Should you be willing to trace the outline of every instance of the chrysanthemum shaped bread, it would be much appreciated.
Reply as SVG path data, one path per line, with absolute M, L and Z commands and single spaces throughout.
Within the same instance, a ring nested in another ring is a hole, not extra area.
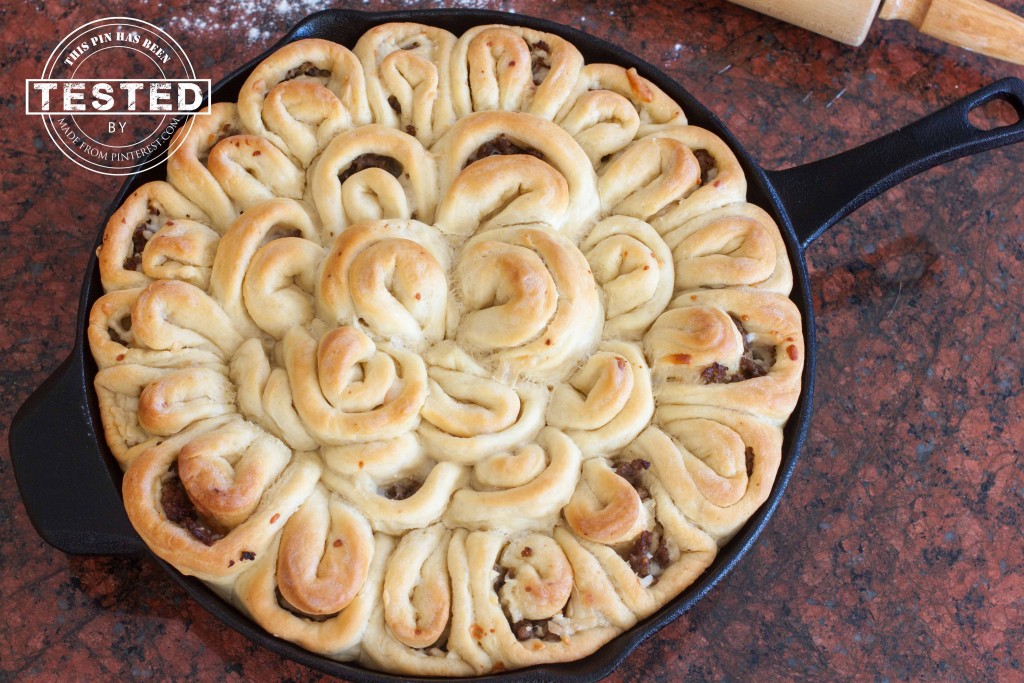
M 465 676 L 473 674 L 473 669 L 457 652 L 446 648 L 444 634 L 451 626 L 452 587 L 448 566 L 449 544 L 453 533 L 438 523 L 423 529 L 412 530 L 402 538 L 390 559 L 380 601 L 369 621 L 363 643 L 363 656 L 377 668 L 385 668 L 408 675 Z
M 763 209 L 747 203 L 735 203 L 704 213 L 666 234 L 663 241 L 673 250 L 676 290 L 746 286 L 777 292 L 786 296 L 792 288 L 792 272 L 781 235 L 773 220 Z
M 466 234 L 465 222 L 475 222 L 477 226 L 492 227 L 487 219 L 494 220 L 493 227 L 524 223 L 523 210 L 528 208 L 527 196 L 540 192 L 540 197 L 529 199 L 541 205 L 534 208 L 535 222 L 565 233 L 571 239 L 577 239 L 581 230 L 598 214 L 598 204 L 595 175 L 585 154 L 563 129 L 542 119 L 518 113 L 500 112 L 485 112 L 466 116 L 453 126 L 435 146 L 439 159 L 439 181 L 441 193 L 446 199 L 441 204 L 448 233 Z M 451 202 L 465 203 L 461 219 L 452 215 Z M 514 165 L 489 158 L 512 154 Z M 521 218 L 513 223 L 500 214 L 514 212 Z M 558 175 L 530 160 L 528 156 L 537 157 Z M 565 200 L 561 199 L 563 181 L 565 186 Z
M 519 27 L 479 26 L 458 37 L 435 27 L 399 22 L 377 26 L 350 50 L 325 40 L 295 40 L 252 70 L 235 103 L 219 102 L 176 135 L 165 181 L 144 184 L 111 216 L 98 255 L 105 290 L 89 314 L 88 339 L 98 367 L 95 384 L 106 441 L 125 473 L 123 491 L 129 518 L 156 555 L 208 583 L 267 631 L 320 655 L 409 676 L 466 676 L 582 658 L 674 599 L 701 574 L 768 496 L 781 463 L 782 427 L 799 399 L 804 346 L 785 244 L 771 215 L 745 201 L 746 181 L 736 156 L 714 134 L 689 124 L 680 106 L 634 68 L 584 62 L 579 50 L 560 37 Z
M 210 283 L 210 293 L 219 303 L 232 320 L 234 326 L 250 336 L 257 334 L 258 328 L 246 306 L 243 289 L 247 272 L 258 252 L 276 240 L 287 237 L 300 237 L 315 245 L 319 244 L 318 230 L 306 209 L 301 203 L 288 199 L 280 198 L 264 202 L 250 209 L 235 221 L 221 239 L 213 265 Z M 256 315 L 274 315 L 273 311 L 261 310 Z M 307 278 L 313 273 L 301 272 L 301 278 Z
M 628 450 L 650 462 L 653 470 L 687 519 L 721 543 L 730 538 L 766 499 L 779 466 L 782 436 L 780 428 L 740 412 L 706 406 L 669 405 L 660 408 L 656 418 L 661 428 L 650 427 Z

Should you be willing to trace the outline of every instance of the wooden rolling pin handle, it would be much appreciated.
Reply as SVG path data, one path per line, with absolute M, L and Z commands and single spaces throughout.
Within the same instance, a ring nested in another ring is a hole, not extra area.
M 985 0 L 887 0 L 878 16 L 883 19 L 895 19 L 908 21 L 925 34 L 966 49 L 1024 66 L 1024 19 Z
M 881 0 L 730 0 L 735 3 L 844 43 L 856 46 L 862 44 L 876 16 Z

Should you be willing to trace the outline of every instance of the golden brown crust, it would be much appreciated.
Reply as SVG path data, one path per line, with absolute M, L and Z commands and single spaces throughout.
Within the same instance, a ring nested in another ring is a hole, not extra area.
M 672 299 L 674 273 L 672 255 L 665 242 L 649 224 L 632 217 L 613 215 L 599 222 L 580 245 L 605 296 L 605 338 L 639 339 Z
M 410 352 L 386 346 L 377 347 L 369 337 L 352 327 L 335 328 L 317 342 L 301 327 L 292 328 L 283 340 L 283 352 L 297 412 L 312 435 L 322 443 L 341 444 L 392 438 L 408 432 L 418 424 L 420 410 L 426 397 L 426 374 L 422 359 Z
M 487 157 L 471 164 L 458 174 L 438 207 L 435 223 L 444 234 L 469 237 L 478 232 L 496 228 L 528 224 L 547 225 L 558 231 L 564 226 L 569 209 L 569 186 L 565 177 L 549 164 L 526 155 L 500 156 Z
M 781 428 L 737 411 L 705 406 L 672 406 L 660 407 L 656 417 L 657 427 L 650 427 L 629 449 L 649 461 L 655 474 L 685 517 L 723 545 L 768 497 L 781 459 L 782 435 Z
M 592 459 L 584 463 L 582 479 L 569 504 L 564 508 L 563 513 L 569 526 L 577 535 L 597 543 L 612 545 L 634 540 L 647 526 L 648 514 L 639 495 L 630 483 L 618 475 L 602 459 Z
M 599 184 L 603 213 L 630 216 L 643 220 L 647 220 L 669 208 L 672 203 L 680 201 L 697 190 L 701 183 L 701 169 L 698 160 L 689 147 L 682 142 L 671 137 L 659 137 L 655 136 L 638 141 L 620 153 L 603 168 Z
M 302 80 L 289 80 L 273 87 L 268 94 L 263 107 L 263 119 L 269 132 L 277 136 L 284 145 L 283 150 L 299 163 L 302 168 L 306 168 L 335 136 L 353 127 L 353 116 L 340 100 L 327 88 L 314 81 Z
M 644 577 L 640 577 L 629 559 L 612 547 L 566 533 L 555 534 L 566 547 L 577 543 L 600 563 L 615 591 L 639 620 L 650 616 L 668 600 L 694 581 L 712 562 L 717 552 L 715 540 L 690 522 L 675 506 L 673 500 L 664 490 L 659 480 L 645 477 L 653 496 L 648 521 L 656 540 L 644 555 L 652 564 L 651 573 Z M 663 544 L 667 550 L 667 566 L 660 566 L 652 551 Z
M 734 153 L 720 138 L 709 131 L 695 126 L 677 126 L 659 130 L 643 139 L 668 139 L 683 143 L 694 155 L 701 154 L 710 162 L 710 167 L 705 174 L 707 179 L 689 193 L 651 220 L 652 225 L 663 235 L 701 214 L 726 205 L 745 200 L 747 185 L 744 173 Z
M 553 428 L 546 428 L 537 436 L 537 441 L 517 449 L 509 479 L 495 482 L 499 485 L 483 490 L 464 488 L 454 493 L 445 515 L 445 524 L 451 527 L 470 529 L 497 529 L 518 530 L 550 528 L 562 507 L 569 501 L 578 479 L 581 459 L 579 448 L 566 436 Z M 528 468 L 525 476 L 517 471 L 520 467 Z
M 210 368 L 187 368 L 163 375 L 149 382 L 141 392 L 138 398 L 137 414 L 138 424 L 149 433 L 160 436 L 168 436 L 176 434 L 195 422 L 203 419 L 235 413 L 234 389 L 224 373 Z
M 448 561 L 453 580 L 454 594 L 452 625 L 449 643 L 480 675 L 502 668 L 517 668 L 543 662 L 571 661 L 590 654 L 620 630 L 609 623 L 602 613 L 586 602 L 585 597 L 592 592 L 584 580 L 586 575 L 571 573 L 579 590 L 572 592 L 557 614 L 570 623 L 578 619 L 581 628 L 562 630 L 566 635 L 550 640 L 530 636 L 520 641 L 504 611 L 509 606 L 501 601 L 494 588 L 496 565 L 508 569 L 503 555 L 508 537 L 497 531 L 468 532 L 460 528 L 454 534 L 449 549 Z M 530 557 L 536 563 L 553 563 L 563 569 L 571 563 L 559 544 L 549 536 L 542 536 L 549 540 Z
M 134 342 L 155 350 L 197 349 L 213 353 L 225 361 L 231 357 L 243 340 L 224 311 L 212 298 L 196 287 L 181 281 L 167 281 L 157 280 L 140 291 L 131 311 L 131 320 Z
M 140 424 L 139 407 L 139 397 L 151 383 L 173 372 L 172 370 L 133 364 L 126 364 L 103 368 L 97 373 L 94 384 L 97 394 L 102 425 L 107 443 L 122 469 L 126 469 L 139 454 L 160 441 L 159 437 L 150 433 Z
M 649 367 L 638 345 L 622 342 L 605 341 L 568 382 L 557 385 L 552 392 L 551 402 L 546 415 L 548 425 L 564 430 L 581 449 L 585 457 L 619 451 L 634 439 L 650 421 L 654 408 Z
M 310 172 L 310 183 L 314 202 L 322 224 L 323 240 L 326 244 L 340 235 L 343 229 L 354 223 L 384 219 L 417 219 L 428 223 L 432 222 L 436 205 L 436 174 L 434 157 L 428 153 L 417 139 L 403 132 L 374 123 L 337 136 L 326 148 Z
M 386 562 L 394 543 L 388 536 L 370 536 L 357 514 L 340 507 L 335 498 L 329 498 L 318 487 L 299 511 L 311 516 L 328 517 L 328 528 L 314 531 L 326 531 L 327 548 L 295 541 L 293 551 L 302 555 L 309 561 L 316 561 L 321 553 L 328 563 L 331 556 L 343 554 L 343 546 L 335 548 L 334 540 L 358 544 L 358 550 L 347 554 L 358 559 L 358 571 L 340 570 L 346 574 L 346 584 L 339 588 L 318 579 L 311 580 L 329 593 L 342 591 L 356 594 L 341 609 L 322 618 L 311 619 L 280 598 L 284 580 L 277 568 L 285 536 L 284 531 L 275 537 L 262 558 L 258 558 L 254 566 L 239 577 L 234 589 L 234 599 L 252 618 L 269 632 L 296 643 L 309 650 L 339 660 L 351 660 L 357 656 L 367 622 L 377 602 Z M 299 591 L 307 587 L 299 583 Z
M 359 325 L 379 339 L 399 339 L 417 348 L 442 339 L 448 327 L 449 308 L 447 278 L 451 259 L 449 247 L 436 230 L 417 221 L 388 220 L 363 223 L 351 226 L 335 239 L 331 250 L 322 261 L 317 288 L 317 309 L 319 318 L 333 324 Z
M 228 195 L 239 212 L 243 212 L 264 201 L 280 197 L 301 200 L 305 186 L 305 178 L 302 170 L 289 160 L 283 152 L 264 138 L 257 135 L 237 135 L 225 139 L 215 145 L 210 152 L 208 163 L 209 171 Z
M 369 621 L 363 643 L 362 657 L 370 666 L 410 675 L 452 676 L 469 676 L 474 670 L 455 652 L 447 649 L 451 610 L 451 583 L 447 559 L 451 533 L 438 523 L 425 528 L 411 531 L 403 536 L 390 559 L 384 581 L 381 600 Z

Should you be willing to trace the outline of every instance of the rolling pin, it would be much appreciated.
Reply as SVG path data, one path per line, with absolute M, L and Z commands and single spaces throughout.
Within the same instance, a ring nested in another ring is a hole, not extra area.
M 906 20 L 925 34 L 969 50 L 1017 64 L 1024 64 L 1024 19 L 986 0 L 884 0 L 847 0 L 730 0 L 735 3 L 856 47 L 863 42 L 876 16 L 890 20 Z

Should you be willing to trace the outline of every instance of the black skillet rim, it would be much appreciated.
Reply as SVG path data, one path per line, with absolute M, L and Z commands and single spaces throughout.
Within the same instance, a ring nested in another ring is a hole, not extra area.
M 598 60 L 636 68 L 639 74 L 653 82 L 683 107 L 690 124 L 706 128 L 720 137 L 736 155 L 748 179 L 748 201 L 766 209 L 779 224 L 794 273 L 794 288 L 790 296 L 800 309 L 805 343 L 805 361 L 800 399 L 784 430 L 784 444 L 780 467 L 768 499 L 720 551 L 712 565 L 687 589 L 651 616 L 602 646 L 598 651 L 582 659 L 566 663 L 541 665 L 507 672 L 461 679 L 467 681 L 560 681 L 578 683 L 596 681 L 608 675 L 643 642 L 684 613 L 714 588 L 749 550 L 774 513 L 791 476 L 804 443 L 811 411 L 815 363 L 814 319 L 807 272 L 802 249 L 788 215 L 765 171 L 755 162 L 723 123 L 677 82 L 646 61 L 613 44 L 562 24 L 526 15 L 479 9 L 406 10 L 382 12 L 331 9 L 314 13 L 299 21 L 280 41 L 259 56 L 228 74 L 213 87 L 213 101 L 235 80 L 239 79 L 281 46 L 302 38 L 321 37 L 339 22 L 361 26 L 356 37 L 375 24 L 403 21 L 440 25 L 458 36 L 473 25 L 496 23 L 527 27 L 561 36 L 576 45 L 588 63 Z M 209 612 L 252 641 L 284 657 L 325 673 L 365 683 L 394 683 L 398 681 L 438 679 L 382 673 L 318 655 L 269 634 L 200 581 L 183 575 L 151 552 L 147 551 L 176 583 Z M 102 292 L 94 249 L 87 266 L 79 306 L 75 354 L 84 365 L 83 390 L 95 425 L 99 424 L 96 396 L 92 386 L 97 368 L 86 348 L 88 311 Z M 146 181 L 165 178 L 163 165 L 127 179 L 107 210 L 95 245 L 99 246 L 107 219 L 130 192 Z M 92 429 L 115 482 L 121 475 L 104 440 Z

